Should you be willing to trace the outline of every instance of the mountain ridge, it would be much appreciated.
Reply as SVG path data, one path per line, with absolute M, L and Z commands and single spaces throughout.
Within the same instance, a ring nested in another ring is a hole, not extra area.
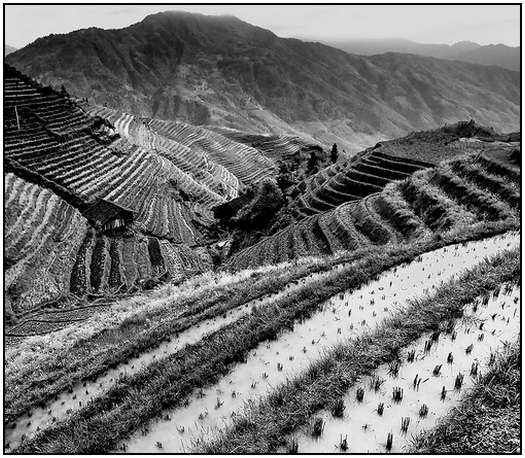
M 521 48 L 508 46 L 500 43 L 484 45 L 469 41 L 460 41 L 451 45 L 445 44 L 421 43 L 403 39 L 364 39 L 362 40 L 346 40 L 329 42 L 325 43 L 350 53 L 361 55 L 372 55 L 390 52 L 397 52 L 427 56 L 450 60 L 456 60 L 483 65 L 494 65 L 520 72 Z
M 325 145 L 336 143 L 349 152 L 355 152 L 378 141 L 473 117 L 478 123 L 494 125 L 498 130 L 517 130 L 519 115 L 519 74 L 508 70 L 423 57 L 392 54 L 366 57 L 358 56 L 318 43 L 307 43 L 297 39 L 280 38 L 272 32 L 249 24 L 231 16 L 213 16 L 168 12 L 147 16 L 143 21 L 120 30 L 83 29 L 69 34 L 44 37 L 7 57 L 9 62 L 34 78 L 59 88 L 62 84 L 75 96 L 86 97 L 92 102 L 135 114 L 164 119 L 175 119 L 199 125 L 214 125 L 264 133 L 301 135 L 311 137 Z

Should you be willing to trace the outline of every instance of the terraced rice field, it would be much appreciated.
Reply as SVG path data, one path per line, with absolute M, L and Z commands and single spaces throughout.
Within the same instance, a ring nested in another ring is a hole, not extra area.
M 320 310 L 304 321 L 295 325 L 291 331 L 280 334 L 277 340 L 269 343 L 262 343 L 252 351 L 244 362 L 239 365 L 217 384 L 194 394 L 185 407 L 162 412 L 162 420 L 148 428 L 147 432 L 139 431 L 124 445 L 126 450 L 133 453 L 154 453 L 159 442 L 163 444 L 163 449 L 170 452 L 190 451 L 192 444 L 225 428 L 235 415 L 239 415 L 247 402 L 255 402 L 275 387 L 308 368 L 309 364 L 334 345 L 373 329 L 385 318 L 406 307 L 407 301 L 419 298 L 480 262 L 484 257 L 493 255 L 503 247 L 514 248 L 520 244 L 516 235 L 510 238 L 505 237 L 470 243 L 465 246 L 453 246 L 422 255 L 418 261 L 382 274 L 380 278 L 357 290 L 341 293 L 320 305 Z
M 147 126 L 147 122 L 130 114 L 120 113 L 110 108 L 94 106 L 90 106 L 85 109 L 92 115 L 100 116 L 112 122 L 121 136 L 127 139 L 132 143 L 148 149 L 154 150 L 169 161 L 178 172 L 177 181 L 186 194 L 193 196 L 198 202 L 210 207 L 236 197 L 240 188 L 239 180 L 221 165 L 210 160 L 203 152 L 194 150 L 172 138 L 157 134 Z
M 391 363 L 382 365 L 372 374 L 361 381 L 341 399 L 341 416 L 334 416 L 330 410 L 319 412 L 313 421 L 322 422 L 322 434 L 317 436 L 312 432 L 313 424 L 296 433 L 295 439 L 300 453 L 354 452 L 379 453 L 389 452 L 401 453 L 409 451 L 413 438 L 433 428 L 455 407 L 459 406 L 463 397 L 473 386 L 476 378 L 486 373 L 495 362 L 495 356 L 518 338 L 520 330 L 520 288 L 508 284 L 466 306 L 464 316 L 441 334 L 428 333 L 402 350 L 399 356 L 400 363 L 394 369 Z
M 125 441 L 127 451 L 159 449 L 158 441 L 165 451 L 174 451 L 191 445 L 193 439 L 197 438 L 204 428 L 215 430 L 232 411 L 239 411 L 245 401 L 268 393 L 269 388 L 289 377 L 295 377 L 332 344 L 375 327 L 381 318 L 393 313 L 414 293 L 417 297 L 425 287 L 430 291 L 444 281 L 474 265 L 484 256 L 520 243 L 516 235 L 509 234 L 504 236 L 443 249 L 424 255 L 414 263 L 384 274 L 377 280 L 351 292 L 342 292 L 327 301 L 318 303 L 312 310 L 320 310 L 309 317 L 292 324 L 293 332 L 283 330 L 274 335 L 276 339 L 265 344 L 263 334 L 243 351 L 242 361 L 229 367 L 222 378 L 217 372 L 216 385 L 197 385 L 181 398 L 172 398 L 181 407 L 156 410 L 152 418 L 165 418 L 158 423 L 140 420 L 139 424 L 146 429 L 135 427 L 136 434 Z M 7 427 L 9 445 L 13 450 L 24 437 L 21 450 L 29 450 L 34 440 L 61 440 L 58 431 L 79 420 L 80 416 L 97 414 L 100 410 L 97 403 L 128 386 L 129 381 L 149 380 L 148 385 L 156 386 L 151 371 L 167 376 L 163 367 L 177 360 L 181 363 L 194 352 L 206 351 L 205 341 L 211 343 L 229 329 L 257 329 L 247 323 L 260 313 L 265 314 L 307 288 L 325 284 L 353 269 L 363 272 L 364 278 L 371 277 L 352 261 L 348 264 L 310 278 L 297 285 L 292 284 L 281 292 L 262 301 L 240 302 L 239 306 L 229 307 L 207 319 L 197 319 L 186 331 L 182 328 L 169 339 L 145 351 L 131 353 L 132 357 L 112 365 L 109 371 L 90 376 L 58 394 L 47 403 L 28 414 L 22 415 Z M 406 291 L 399 290 L 396 304 L 387 301 L 391 281 L 400 281 L 401 277 L 418 279 L 408 283 Z M 166 432 L 174 427 L 173 440 L 167 441 Z M 123 446 L 121 442 L 112 442 L 115 449 Z M 225 341 L 227 351 L 237 351 Z M 42 450 L 58 450 L 46 444 Z M 156 393 L 169 393 L 157 386 Z M 38 433 L 38 428 L 45 429 L 45 437 Z M 321 334 L 319 326 L 326 326 L 325 332 Z M 115 343 L 121 341 L 115 334 Z M 165 438 L 157 441 L 159 434 Z M 87 443 L 81 446 L 93 447 Z
M 14 82 L 9 88 L 10 99 L 4 108 L 6 119 L 6 138 L 5 153 L 11 167 L 22 173 L 27 170 L 35 175 L 34 179 L 61 190 L 74 206 L 102 197 L 136 211 L 136 222 L 149 234 L 193 246 L 202 237 L 192 224 L 191 214 L 174 191 L 178 191 L 180 184 L 187 183 L 182 189 L 197 203 L 220 203 L 224 199 L 217 194 L 204 196 L 200 187 L 182 174 L 181 170 L 164 157 L 139 146 L 133 145 L 122 139 L 108 142 L 106 132 L 95 128 L 97 118 L 88 115 L 76 105 L 61 98 L 51 90 L 46 91 L 7 66 L 8 80 Z M 50 110 L 62 112 L 61 116 L 68 125 L 68 135 L 59 136 L 44 115 Z M 17 96 L 23 98 L 29 114 L 23 111 L 17 115 L 22 119 L 23 133 L 18 129 L 15 120 L 14 104 L 19 108 Z M 27 87 L 35 94 L 35 99 L 25 97 Z M 202 210 L 211 221 L 211 213 L 204 206 Z M 76 123 L 76 119 L 83 119 L 80 128 Z
M 273 135 L 269 134 L 265 135 L 251 134 L 233 129 L 212 126 L 211 129 L 236 142 L 242 143 L 255 148 L 267 157 L 276 161 L 283 160 L 290 160 L 296 158 L 302 151 L 309 151 L 317 145 L 315 145 L 307 142 L 298 137 L 286 135 Z
M 147 124 L 152 131 L 181 143 L 194 151 L 200 151 L 208 156 L 212 160 L 222 165 L 244 184 L 256 183 L 275 174 L 276 168 L 274 161 L 260 154 L 256 149 L 243 144 L 235 142 L 219 134 L 214 133 L 201 127 L 193 126 L 177 121 L 167 121 L 152 119 Z
M 112 125 L 95 115 L 91 116 L 67 97 L 49 88 L 45 88 L 6 65 L 4 117 L 6 169 L 11 172 L 6 178 L 7 254 L 9 269 L 8 284 L 17 300 L 12 305 L 14 314 L 33 313 L 42 305 L 72 293 L 78 297 L 88 294 L 111 294 L 122 293 L 149 280 L 157 281 L 162 275 L 178 280 L 211 267 L 209 253 L 197 246 L 202 244 L 205 237 L 197 227 L 206 227 L 214 223 L 211 207 L 237 193 L 227 189 L 226 182 L 237 183 L 237 178 L 216 166 L 217 189 L 222 188 L 224 196 L 199 183 L 207 181 L 200 176 L 198 181 L 188 175 L 158 150 L 153 141 L 144 143 L 149 149 L 120 138 Z M 82 215 L 87 207 L 100 197 L 134 211 L 134 222 L 127 237 L 115 237 L 87 232 L 88 223 Z M 31 322 L 20 323 L 20 329 L 34 329 L 34 315 Z M 118 129 L 129 132 L 130 118 L 125 126 L 119 120 Z M 150 239 L 160 246 L 152 252 L 147 246 Z
M 303 252 L 313 253 L 332 254 L 342 250 L 352 250 L 358 247 L 379 245 L 421 239 L 433 233 L 451 230 L 485 221 L 501 221 L 518 217 L 519 209 L 518 170 L 507 165 L 482 158 L 465 157 L 444 163 L 435 168 L 417 172 L 402 181 L 388 184 L 382 191 L 306 218 L 291 226 L 234 255 L 228 262 L 228 268 L 237 269 L 291 260 L 301 256 Z M 501 174 L 492 173 L 499 169 Z
M 42 86 L 4 65 L 5 211 L 6 326 L 4 451 L 21 453 L 194 452 L 406 452 L 414 435 L 431 431 L 454 407 L 461 406 L 476 377 L 494 368 L 495 355 L 518 338 L 520 318 L 519 220 L 521 208 L 519 154 L 502 145 L 468 147 L 445 129 L 437 142 L 451 159 L 434 165 L 410 151 L 411 140 L 427 138 L 420 133 L 367 150 L 354 161 L 331 165 L 299 185 L 299 217 L 284 229 L 239 252 L 215 272 L 211 256 L 216 228 L 211 208 L 237 196 L 243 187 L 275 176 L 278 158 L 303 154 L 311 146 L 293 137 L 252 135 L 136 116 L 101 107 L 82 107 L 63 94 Z M 93 228 L 82 214 L 99 197 L 133 210 L 133 222 L 119 232 Z
M 59 298 L 63 292 L 69 290 L 70 280 L 68 273 L 72 270 L 76 252 L 80 246 L 88 225 L 86 221 L 78 211 L 52 192 L 8 173 L 5 177 L 4 188 L 7 204 L 5 208 L 5 235 L 4 239 L 5 249 L 4 256 L 6 265 L 5 286 L 8 302 L 13 313 L 20 316 L 32 310 L 43 302 Z
M 386 184 L 392 181 L 405 179 L 412 173 L 432 166 L 434 164 L 408 159 L 404 159 L 373 151 L 351 161 L 337 164 L 323 169 L 300 185 L 302 193 L 297 199 L 297 205 L 299 212 L 305 216 L 314 215 L 334 208 L 344 203 L 358 200 L 371 194 L 380 192 Z

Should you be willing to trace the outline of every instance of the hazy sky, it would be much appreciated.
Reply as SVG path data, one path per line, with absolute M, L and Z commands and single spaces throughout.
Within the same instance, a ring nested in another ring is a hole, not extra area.
M 425 43 L 452 43 L 464 40 L 474 41 L 482 44 L 501 43 L 513 46 L 519 46 L 520 22 L 520 5 L 503 6 L 495 5 L 413 5 L 408 6 L 390 5 L 339 5 L 335 6 L 319 5 L 257 5 L 170 5 L 166 4 L 153 6 L 122 4 L 118 5 L 92 5 L 88 6 L 72 5 L 9 5 L 5 6 L 5 36 L 7 44 L 20 48 L 40 37 L 53 33 L 64 33 L 93 26 L 103 28 L 122 28 L 142 20 L 146 15 L 167 10 L 182 10 L 207 14 L 230 14 L 255 25 L 270 29 L 279 36 L 315 39 L 325 41 L 366 38 L 403 38 Z

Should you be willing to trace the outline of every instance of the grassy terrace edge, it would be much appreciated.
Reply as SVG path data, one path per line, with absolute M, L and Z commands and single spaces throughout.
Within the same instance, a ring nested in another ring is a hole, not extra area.
M 224 434 L 208 443 L 197 444 L 199 452 L 208 454 L 235 453 L 247 454 L 276 452 L 279 448 L 287 445 L 286 436 L 307 423 L 316 412 L 330 406 L 343 396 L 354 383 L 374 370 L 382 364 L 396 360 L 400 350 L 426 333 L 440 330 L 449 320 L 461 317 L 464 306 L 479 296 L 498 287 L 503 282 L 519 282 L 521 273 L 519 250 L 515 249 L 495 256 L 470 270 L 459 278 L 442 285 L 433 296 L 412 303 L 404 310 L 392 317 L 386 318 L 375 331 L 334 347 L 299 377 L 279 386 L 257 406 L 249 406 L 244 414 L 235 418 L 233 426 L 227 429 Z
M 198 343 L 186 347 L 132 376 L 122 378 L 106 393 L 93 401 L 66 420 L 26 441 L 15 451 L 21 453 L 100 453 L 112 450 L 124 439 L 136 430 L 160 415 L 162 409 L 178 407 L 194 390 L 212 384 L 229 372 L 231 365 L 243 361 L 247 354 L 262 341 L 276 339 L 280 331 L 292 328 L 295 320 L 307 317 L 316 311 L 320 303 L 341 291 L 359 287 L 388 269 L 413 260 L 422 253 L 457 243 L 480 239 L 499 234 L 516 228 L 515 223 L 500 222 L 495 224 L 483 223 L 451 233 L 445 234 L 408 246 L 382 247 L 361 259 L 357 265 L 344 269 L 322 283 L 314 282 L 269 306 L 256 309 L 249 315 L 207 336 Z
M 60 393 L 71 388 L 76 383 L 95 379 L 107 371 L 147 351 L 155 348 L 171 336 L 184 331 L 204 320 L 213 318 L 251 301 L 264 298 L 277 290 L 310 274 L 326 272 L 338 265 L 354 261 L 373 252 L 379 252 L 379 248 L 368 248 L 344 254 L 336 258 L 299 266 L 294 270 L 278 271 L 277 275 L 261 273 L 235 284 L 231 288 L 223 287 L 217 295 L 213 290 L 200 296 L 187 298 L 181 301 L 169 301 L 167 305 L 154 310 L 144 310 L 125 319 L 116 327 L 102 329 L 88 339 L 82 339 L 70 347 L 33 365 L 26 364 L 26 377 L 20 377 L 20 370 L 6 376 L 7 381 L 20 380 L 19 384 L 7 391 L 5 401 L 5 423 L 12 421 L 19 416 L 44 403 Z M 36 381 L 30 377 L 35 373 L 40 374 Z M 121 346 L 120 342 L 125 342 L 126 346 Z M 108 346 L 108 340 L 114 344 Z M 177 308 L 181 313 L 174 313 Z
M 459 407 L 455 409 L 427 434 L 419 436 L 412 445 L 410 452 L 414 453 L 435 454 L 470 454 L 519 453 L 521 446 L 520 412 L 521 406 L 521 342 L 517 342 L 507 348 L 497 360 L 496 365 L 486 374 L 478 380 L 472 392 L 468 394 Z

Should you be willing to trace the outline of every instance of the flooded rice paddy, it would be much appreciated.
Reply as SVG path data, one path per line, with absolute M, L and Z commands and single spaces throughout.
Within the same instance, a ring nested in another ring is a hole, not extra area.
M 262 343 L 250 353 L 245 363 L 236 365 L 228 376 L 223 377 L 217 384 L 194 393 L 183 408 L 162 412 L 162 418 L 134 435 L 119 448 L 134 453 L 182 452 L 190 450 L 203 436 L 207 439 L 217 434 L 229 424 L 234 416 L 240 413 L 247 402 L 255 402 L 278 384 L 296 376 L 333 345 L 370 330 L 387 316 L 407 304 L 408 300 L 424 297 L 425 293 L 430 293 L 442 283 L 450 280 L 476 265 L 485 257 L 519 246 L 519 234 L 513 233 L 465 244 L 455 245 L 424 254 L 415 262 L 392 269 L 362 288 L 337 295 L 324 303 L 319 312 L 314 314 L 311 318 L 296 325 L 293 331 L 283 332 L 276 341 Z
M 289 444 L 295 443 L 300 453 L 357 452 L 383 453 L 389 451 L 394 453 L 407 451 L 413 437 L 436 426 L 437 422 L 459 404 L 463 396 L 472 388 L 475 378 L 488 370 L 495 360 L 495 355 L 506 343 L 516 341 L 520 331 L 520 288 L 510 286 L 506 295 L 503 289 L 486 303 L 480 299 L 467 307 L 465 317 L 444 333 L 438 336 L 426 335 L 402 351 L 399 362 L 381 366 L 374 374 L 361 380 L 343 398 L 343 417 L 337 418 L 329 411 L 320 412 L 309 425 L 289 439 Z M 317 422 L 317 433 L 313 428 Z
M 10 449 L 16 448 L 22 440 L 31 438 L 38 432 L 64 419 L 87 404 L 90 400 L 94 399 L 110 389 L 120 377 L 132 375 L 142 370 L 152 363 L 178 351 L 187 345 L 195 344 L 208 334 L 212 333 L 250 313 L 253 306 L 262 307 L 276 301 L 313 281 L 321 281 L 333 272 L 316 272 L 308 275 L 296 282 L 289 284 L 277 293 L 273 293 L 239 306 L 213 318 L 203 320 L 190 328 L 163 342 L 155 348 L 125 362 L 110 370 L 93 382 L 78 383 L 67 392 L 62 393 L 44 407 L 35 409 L 8 426 L 5 431 L 5 442 L 9 444 Z M 334 268 L 339 270 L 346 267 L 351 263 L 342 263 Z

